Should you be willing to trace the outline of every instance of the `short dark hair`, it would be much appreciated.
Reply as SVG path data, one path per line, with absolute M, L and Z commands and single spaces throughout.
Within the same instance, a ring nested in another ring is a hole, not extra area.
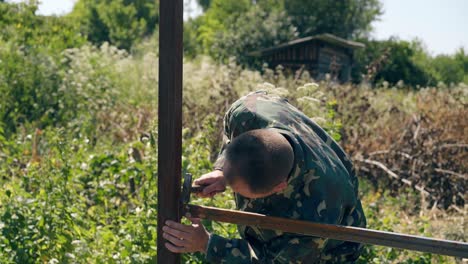
M 253 193 L 266 193 L 272 190 L 272 188 L 281 182 L 290 173 L 294 160 L 294 156 L 292 146 L 284 136 L 275 131 L 267 129 L 258 129 L 246 132 L 236 137 L 232 141 L 227 147 L 225 155 L 226 161 L 229 165 L 229 171 L 224 170 L 225 178 L 230 185 L 235 181 L 235 177 L 241 177 Z

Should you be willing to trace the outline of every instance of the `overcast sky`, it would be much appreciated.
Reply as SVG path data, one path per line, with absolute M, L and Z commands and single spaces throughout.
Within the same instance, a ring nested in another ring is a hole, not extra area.
M 380 20 L 373 24 L 374 28 L 373 37 L 379 39 L 385 39 L 391 36 L 397 36 L 401 39 L 410 40 L 417 38 L 421 39 L 425 44 L 427 48 L 433 55 L 442 54 L 454 53 L 458 48 L 463 46 L 468 52 L 468 0 L 381 0 L 383 3 L 384 13 Z M 75 0 L 41 0 L 38 13 L 47 15 L 52 14 L 64 14 L 68 12 L 72 9 Z M 199 9 L 194 5 L 195 1 L 191 4 L 192 14 L 197 14 Z M 22 0 L 12 0 L 10 1 L 17 2 Z

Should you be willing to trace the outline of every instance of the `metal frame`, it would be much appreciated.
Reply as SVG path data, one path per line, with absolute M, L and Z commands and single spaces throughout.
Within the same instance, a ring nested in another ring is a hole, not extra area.
M 181 193 L 182 117 L 183 39 L 183 0 L 160 0 L 159 45 L 159 66 L 158 157 L 158 212 L 157 263 L 180 263 L 180 255 L 171 252 L 164 247 L 165 241 L 162 235 L 162 228 L 167 219 L 179 221 L 182 213 L 188 215 L 216 221 L 228 222 L 238 224 L 261 226 L 265 228 L 305 234 L 336 239 L 408 249 L 462 257 L 468 257 L 468 243 L 436 239 L 358 228 L 305 222 L 231 210 L 191 205 L 187 204 L 181 209 Z

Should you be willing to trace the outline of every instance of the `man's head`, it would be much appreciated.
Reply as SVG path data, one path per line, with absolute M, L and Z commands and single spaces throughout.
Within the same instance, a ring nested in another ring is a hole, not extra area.
M 227 147 L 225 158 L 226 158 L 223 170 L 227 182 L 235 192 L 249 198 L 259 198 L 267 196 L 280 191 L 287 187 L 287 178 L 292 168 L 294 161 L 294 155 L 292 147 L 286 138 L 276 131 L 265 129 L 259 129 L 246 132 L 235 138 Z

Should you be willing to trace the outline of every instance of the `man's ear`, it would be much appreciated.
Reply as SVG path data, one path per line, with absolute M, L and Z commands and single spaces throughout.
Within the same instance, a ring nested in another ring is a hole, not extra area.
M 288 184 L 287 181 L 283 181 L 281 182 L 277 185 L 274 188 L 274 192 L 280 192 L 287 188 Z

